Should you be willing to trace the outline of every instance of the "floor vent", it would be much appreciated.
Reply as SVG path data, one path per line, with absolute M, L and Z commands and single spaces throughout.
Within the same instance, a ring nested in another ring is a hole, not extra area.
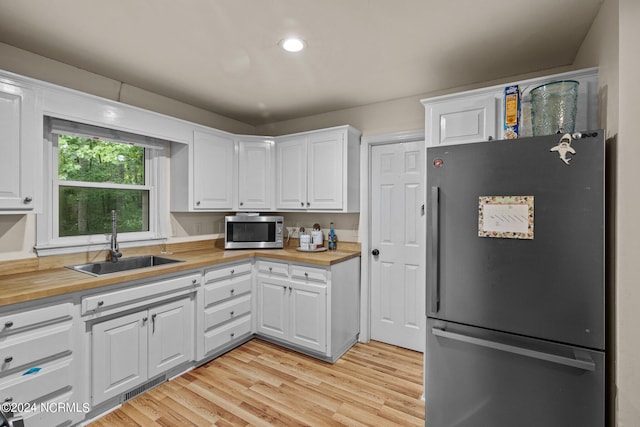
M 123 402 L 127 401 L 131 399 L 158 385 L 166 381 L 166 376 L 161 376 L 142 385 L 128 392 L 123 395 Z

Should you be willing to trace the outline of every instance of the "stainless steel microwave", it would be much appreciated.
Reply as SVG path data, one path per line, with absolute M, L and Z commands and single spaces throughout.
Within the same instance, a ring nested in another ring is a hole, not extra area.
M 225 249 L 271 248 L 283 248 L 283 216 L 237 215 L 225 217 Z

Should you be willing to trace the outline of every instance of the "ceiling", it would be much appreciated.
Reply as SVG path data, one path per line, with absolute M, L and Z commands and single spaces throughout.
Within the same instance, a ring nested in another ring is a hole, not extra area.
M 4 43 L 253 125 L 269 123 L 517 75 L 571 64 L 601 5 L 603 0 L 223 0 L 0 0 L 0 42 Z M 294 54 L 281 51 L 277 42 L 290 35 L 298 35 L 307 42 L 307 50 Z

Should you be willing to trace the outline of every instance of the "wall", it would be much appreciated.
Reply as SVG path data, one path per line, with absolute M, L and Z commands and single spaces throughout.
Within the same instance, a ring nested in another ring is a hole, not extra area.
M 613 351 L 613 358 L 610 368 L 615 380 L 611 395 L 615 402 L 613 426 L 628 427 L 640 425 L 640 343 L 636 326 L 640 323 L 640 289 L 638 282 L 640 267 L 638 260 L 640 253 L 640 225 L 637 220 L 636 210 L 640 208 L 637 188 L 640 181 L 640 169 L 637 164 L 640 154 L 640 146 L 634 124 L 640 114 L 640 108 L 637 101 L 640 90 L 638 71 L 640 67 L 640 58 L 637 53 L 637 42 L 640 38 L 640 29 L 637 24 L 640 19 L 640 3 L 636 0 L 606 0 L 576 59 L 577 64 L 590 59 L 596 60 L 600 68 L 602 118 L 602 124 L 607 131 L 612 183 L 610 227 L 615 237 L 610 253 L 610 297 L 614 306 L 611 321 L 609 349 Z
M 640 343 L 638 329 L 640 322 L 640 288 L 638 284 L 640 276 L 640 228 L 637 212 L 640 207 L 638 196 L 638 183 L 640 183 L 640 169 L 637 164 L 640 157 L 640 143 L 636 126 L 640 111 L 638 100 L 640 95 L 638 42 L 640 38 L 640 3 L 636 0 L 620 0 L 619 89 L 618 157 L 618 170 L 616 254 L 617 348 L 618 425 L 622 427 L 640 426 Z

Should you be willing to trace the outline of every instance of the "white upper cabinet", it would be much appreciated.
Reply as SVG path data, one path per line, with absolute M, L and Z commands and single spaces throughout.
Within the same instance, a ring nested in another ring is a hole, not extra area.
M 194 130 L 192 144 L 171 143 L 171 211 L 201 211 L 218 210 L 229 211 L 234 208 L 234 191 L 236 168 L 235 143 L 233 136 L 222 132 Z
M 275 157 L 274 140 L 266 137 L 241 136 L 236 138 L 238 150 L 238 210 L 256 210 L 261 211 L 272 210 L 274 206 L 275 183 L 274 170 Z
M 497 138 L 497 106 L 499 102 L 499 94 L 487 93 L 484 94 L 434 102 L 427 107 L 428 139 L 435 145 L 452 144 L 485 141 Z
M 520 123 L 520 137 L 532 136 L 531 121 L 530 92 L 537 86 L 559 80 L 575 80 L 579 82 L 578 97 L 578 105 L 575 130 L 580 131 L 599 129 L 598 114 L 598 69 L 592 68 L 511 83 L 425 99 L 421 101 L 425 108 L 425 137 L 427 146 L 481 142 L 494 139 L 504 139 L 504 87 L 518 84 L 522 94 Z
M 27 213 L 37 211 L 41 205 L 40 194 L 42 163 L 42 116 L 38 117 L 38 112 L 36 106 L 36 94 L 33 89 L 20 85 L 9 84 L 0 79 L 0 145 L 2 152 L 0 159 L 0 213 Z
M 298 209 L 305 209 L 307 198 L 307 142 L 306 137 L 294 137 L 292 138 L 284 138 L 277 141 L 276 151 L 277 155 L 277 187 L 276 191 L 277 197 L 276 208 L 285 210 Z
M 277 166 L 276 183 L 276 210 L 295 210 L 357 212 L 359 208 L 359 172 L 360 132 L 349 126 L 343 126 L 321 130 L 285 136 L 276 139 L 276 162 Z

